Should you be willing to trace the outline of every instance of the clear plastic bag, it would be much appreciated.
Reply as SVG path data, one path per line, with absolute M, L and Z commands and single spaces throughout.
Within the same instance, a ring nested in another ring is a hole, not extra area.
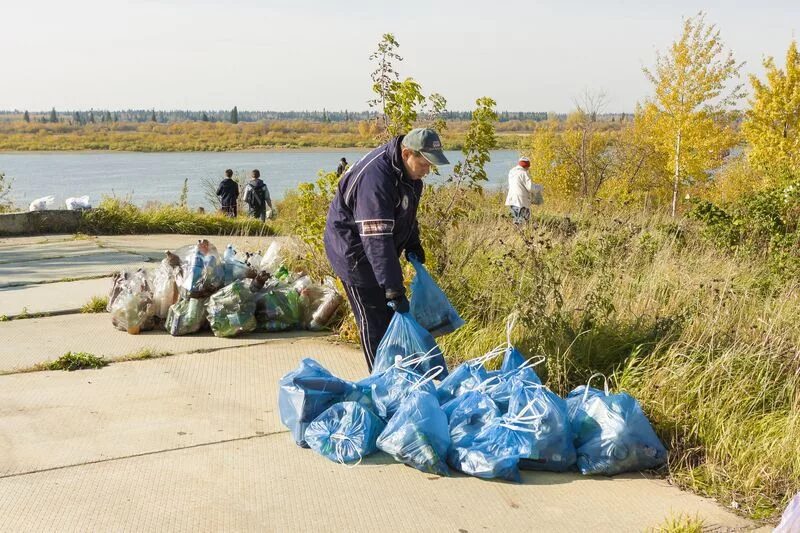
M 255 315 L 257 323 L 257 327 L 260 331 L 275 332 L 289 330 L 299 327 L 301 319 L 299 296 L 293 287 L 284 283 L 272 280 L 255 294 Z
M 112 323 L 116 328 L 132 334 L 136 334 L 153 328 L 155 308 L 153 301 L 153 290 L 145 272 L 140 270 L 134 273 L 122 272 L 115 276 L 111 296 L 108 306 L 111 314 Z
M 153 297 L 155 310 L 155 316 L 163 322 L 167 317 L 170 307 L 178 301 L 179 297 L 179 292 L 176 280 L 180 272 L 179 267 L 175 267 L 174 260 L 175 256 L 169 252 L 165 252 L 168 254 L 161 262 L 155 271 L 153 283 L 154 293 Z
M 358 388 L 352 383 L 334 376 L 317 362 L 309 358 L 304 358 L 298 368 L 282 377 L 279 382 L 278 404 L 281 421 L 291 432 L 296 443 L 302 447 L 309 447 L 305 437 L 306 430 L 315 419 L 333 405 L 345 401 L 358 401 L 362 396 Z
M 29 211 L 41 211 L 45 210 L 54 203 L 55 197 L 51 195 L 39 198 L 32 201 L 29 206 Z
M 182 259 L 181 278 L 178 283 L 183 295 L 192 298 L 201 298 L 209 296 L 224 286 L 224 266 L 216 249 L 208 240 L 202 239 L 197 244 L 190 247 L 184 247 L 176 252 Z
M 458 314 L 444 293 L 420 262 L 412 258 L 409 260 L 417 272 L 411 283 L 410 311 L 415 320 L 435 337 L 450 333 L 464 325 L 464 321 Z
M 449 475 L 449 469 L 446 462 L 447 452 L 451 444 L 447 419 L 434 394 L 420 390 L 414 390 L 404 398 L 399 408 L 379 437 L 377 443 L 378 448 L 392 456 L 398 461 L 424 472 L 444 476 Z
M 335 287 L 334 282 L 331 278 L 327 278 L 324 284 L 307 284 L 299 290 L 299 298 L 300 308 L 303 317 L 302 324 L 304 328 L 313 331 L 320 331 L 325 329 L 332 320 L 343 302 L 343 298 L 338 292 Z
M 65 203 L 67 210 L 82 210 L 91 208 L 90 199 L 88 195 L 77 197 L 71 197 L 66 199 Z
M 282 247 L 279 241 L 274 240 L 267 249 L 262 258 L 260 263 L 259 270 L 264 270 L 272 274 L 274 274 L 283 264 L 283 259 L 281 255 L 281 249 Z
M 800 531 L 800 493 L 797 493 L 787 506 L 782 515 L 781 520 L 777 527 L 773 531 L 773 533 L 796 533 Z
M 178 336 L 185 335 L 197 332 L 201 330 L 206 322 L 206 308 L 207 298 L 181 298 L 174 304 L 169 309 L 165 323 L 165 329 L 173 336 Z
M 571 417 L 570 421 L 574 433 L 578 467 L 584 475 L 600 474 L 609 475 L 655 468 L 665 463 L 667 458 L 667 451 L 655 433 L 646 416 L 635 399 L 626 393 L 609 394 L 606 381 L 605 392 L 590 395 L 591 390 L 587 386 L 581 396 L 572 395 Z M 591 379 L 601 374 L 595 374 Z
M 240 334 L 254 331 L 257 326 L 255 315 L 256 305 L 254 294 L 250 290 L 249 285 L 243 281 L 237 280 L 215 293 L 208 299 L 207 308 L 208 321 L 215 336 L 220 337 L 232 337 Z
M 305 439 L 309 447 L 332 461 L 343 464 L 361 461 L 366 456 L 377 451 L 376 440 L 385 427 L 384 422 L 374 413 L 357 402 L 341 402 L 330 407 L 311 422 L 305 433 Z
M 447 366 L 440 348 L 430 333 L 416 322 L 410 313 L 403 313 L 395 312 L 383 337 L 376 350 L 375 360 L 373 366 L 373 374 L 384 371 L 393 365 L 396 357 L 400 356 L 404 358 L 414 354 L 427 354 L 431 356 L 420 360 L 414 369 L 419 373 L 423 374 L 435 367 L 441 367 L 442 370 L 437 379 L 444 379 L 448 374 Z

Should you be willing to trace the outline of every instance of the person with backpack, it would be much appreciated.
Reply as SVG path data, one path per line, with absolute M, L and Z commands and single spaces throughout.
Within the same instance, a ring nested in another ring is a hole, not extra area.
M 216 192 L 217 197 L 220 199 L 221 210 L 227 217 L 237 217 L 237 205 L 239 194 L 239 186 L 232 178 L 234 172 L 230 169 L 225 170 L 225 171 L 225 177 L 220 183 Z
M 258 218 L 263 222 L 266 218 L 267 207 L 273 211 L 270 195 L 266 184 L 260 178 L 260 170 L 254 169 L 251 174 L 251 180 L 245 188 L 244 200 L 249 209 L 249 215 L 254 218 Z

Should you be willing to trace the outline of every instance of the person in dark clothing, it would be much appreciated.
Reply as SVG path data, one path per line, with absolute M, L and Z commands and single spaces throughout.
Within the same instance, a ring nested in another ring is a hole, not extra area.
M 271 200 L 267 186 L 260 178 L 260 170 L 254 169 L 251 174 L 251 180 L 245 188 L 244 198 L 244 202 L 248 205 L 249 215 L 254 218 L 259 218 L 262 222 L 266 220 L 267 205 L 272 212 L 272 205 Z
M 326 254 L 336 274 L 342 281 L 356 319 L 368 368 L 372 370 L 376 349 L 387 329 L 394 312 L 409 312 L 409 303 L 405 293 L 400 258 L 402 252 L 424 262 L 425 254 L 421 244 L 416 214 L 423 188 L 422 178 L 428 174 L 433 166 L 450 164 L 443 153 L 440 138 L 434 130 L 420 128 L 398 137 L 375 149 L 355 163 L 342 177 L 328 212 L 324 237 Z
M 237 217 L 237 205 L 239 194 L 239 186 L 232 178 L 234 172 L 230 169 L 225 170 L 225 171 L 225 177 L 220 183 L 216 192 L 216 195 L 220 198 L 221 209 L 224 214 L 230 217 Z
M 348 163 L 345 157 L 342 157 L 337 167 L 336 173 L 337 177 L 341 176 L 347 169 L 348 165 Z

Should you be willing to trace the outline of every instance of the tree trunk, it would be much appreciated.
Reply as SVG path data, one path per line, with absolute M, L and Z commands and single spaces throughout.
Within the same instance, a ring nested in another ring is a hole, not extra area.
M 677 134 L 676 140 L 675 167 L 674 177 L 673 192 L 671 216 L 674 218 L 676 215 L 679 181 L 679 167 L 681 144 L 681 140 L 682 132 L 680 129 Z

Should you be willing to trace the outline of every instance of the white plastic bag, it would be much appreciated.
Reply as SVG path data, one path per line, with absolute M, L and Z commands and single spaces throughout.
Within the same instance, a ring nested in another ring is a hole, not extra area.
M 50 196 L 41 197 L 31 202 L 29 207 L 29 211 L 40 211 L 44 210 L 48 207 L 53 204 L 55 200 L 54 196 L 50 195 Z
M 91 207 L 88 194 L 83 196 L 67 198 L 65 202 L 67 210 L 71 210 L 90 209 Z
M 781 521 L 773 533 L 795 533 L 800 531 L 800 493 L 797 493 L 787 506 L 782 516 Z
M 275 239 L 270 245 L 263 256 L 261 261 L 259 270 L 264 270 L 272 274 L 278 270 L 282 264 L 283 260 L 281 256 L 281 244 Z

